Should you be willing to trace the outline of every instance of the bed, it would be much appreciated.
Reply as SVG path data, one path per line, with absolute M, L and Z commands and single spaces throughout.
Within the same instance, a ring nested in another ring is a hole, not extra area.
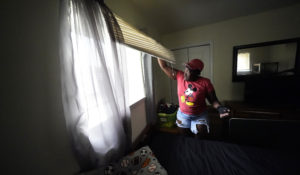
M 168 133 L 156 132 L 152 133 L 150 138 L 147 143 L 161 164 L 167 171 L 169 175 L 201 175 L 235 175 L 281 175 L 300 174 L 300 157 L 297 143 L 292 146 L 281 144 L 276 144 L 280 141 L 274 137 L 270 137 L 276 143 L 272 148 L 267 141 L 262 145 L 255 143 L 254 135 L 263 128 L 264 134 L 261 135 L 257 141 L 261 142 L 261 137 L 270 136 L 274 133 L 278 135 L 275 131 L 282 129 L 280 126 L 284 127 L 285 132 L 293 131 L 294 135 L 297 135 L 295 129 L 299 130 L 299 122 L 294 122 L 282 123 L 281 121 L 265 120 L 252 120 L 230 119 L 231 136 L 236 140 L 225 141 L 207 140 L 202 140 Z M 248 136 L 253 144 L 249 144 Z M 245 139 L 240 139 L 241 134 L 245 134 L 241 138 Z M 253 130 L 252 134 L 249 130 Z M 258 126 L 264 126 L 261 128 Z M 274 127 L 279 129 L 274 129 Z
M 137 175 L 167 175 L 165 174 L 174 175 L 300 175 L 300 156 L 299 152 L 300 144 L 297 142 L 299 138 L 300 122 L 296 121 L 271 120 L 251 119 L 235 119 L 233 118 L 229 120 L 229 128 L 230 138 L 222 140 L 203 140 L 172 133 L 162 132 L 158 130 L 151 129 L 143 135 L 143 137 L 132 153 L 113 163 L 107 166 L 85 174 L 92 175 L 98 175 L 102 174 L 107 175 L 126 175 L 130 174 Z

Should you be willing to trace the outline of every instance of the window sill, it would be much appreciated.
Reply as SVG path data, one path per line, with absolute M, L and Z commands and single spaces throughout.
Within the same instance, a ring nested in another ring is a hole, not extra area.
M 140 103 L 145 102 L 146 98 L 147 97 L 144 97 L 142 98 L 136 102 L 131 105 L 130 104 L 130 109 L 133 109 L 139 105 Z

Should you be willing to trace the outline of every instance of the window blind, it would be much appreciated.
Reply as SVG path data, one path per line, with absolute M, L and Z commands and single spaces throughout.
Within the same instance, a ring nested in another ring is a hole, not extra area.
M 150 37 L 143 33 L 126 22 L 119 17 L 120 16 L 115 15 L 115 17 L 119 25 L 122 32 L 124 45 L 125 44 L 136 49 L 147 53 L 152 55 L 163 59 L 170 62 L 175 63 L 175 61 L 174 54 L 168 49 Z M 114 32 L 118 32 L 116 31 L 114 30 Z

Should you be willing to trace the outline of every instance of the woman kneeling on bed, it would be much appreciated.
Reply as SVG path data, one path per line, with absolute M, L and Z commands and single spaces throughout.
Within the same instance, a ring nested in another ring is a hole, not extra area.
M 221 118 L 227 117 L 230 111 L 229 109 L 221 105 L 217 98 L 215 93 L 214 88 L 209 79 L 200 76 L 202 70 L 204 66 L 203 62 L 199 59 L 193 59 L 186 63 L 184 72 L 172 68 L 168 66 L 164 60 L 158 58 L 158 62 L 161 69 L 165 72 L 167 76 L 177 81 L 177 89 L 179 104 L 179 109 L 177 113 L 177 118 L 176 123 L 182 133 L 186 135 L 190 133 L 190 131 L 200 137 L 208 135 L 209 131 L 209 125 L 207 108 L 205 100 L 207 98 L 214 108 L 218 110 Z

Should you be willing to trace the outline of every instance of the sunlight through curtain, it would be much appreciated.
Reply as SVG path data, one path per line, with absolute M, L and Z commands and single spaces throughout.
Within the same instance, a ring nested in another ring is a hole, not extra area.
M 64 111 L 67 127 L 69 131 L 73 148 L 82 170 L 88 170 L 105 164 L 122 156 L 125 152 L 131 142 L 130 114 L 128 96 L 127 69 L 123 47 L 115 38 L 110 35 L 109 28 L 111 28 L 111 24 L 107 24 L 104 16 L 110 15 L 107 8 L 103 10 L 99 3 L 94 0 L 61 0 L 60 19 L 61 23 L 60 30 L 60 48 L 62 83 L 62 88 Z

